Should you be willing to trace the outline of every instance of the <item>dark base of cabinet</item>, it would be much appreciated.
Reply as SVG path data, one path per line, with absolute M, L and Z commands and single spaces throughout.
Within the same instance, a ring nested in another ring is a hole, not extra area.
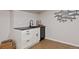
M 42 38 L 41 37 L 40 41 L 44 40 L 45 38 L 46 37 Z

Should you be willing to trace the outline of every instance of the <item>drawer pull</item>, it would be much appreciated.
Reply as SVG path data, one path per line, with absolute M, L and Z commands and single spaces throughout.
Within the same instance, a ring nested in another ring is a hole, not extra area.
M 30 31 L 25 31 L 28 32 Z
M 27 42 L 31 41 L 29 40 L 25 41 Z
M 26 33 L 26 35 L 29 35 L 31 33 Z
M 36 33 L 37 38 L 38 37 L 38 33 Z

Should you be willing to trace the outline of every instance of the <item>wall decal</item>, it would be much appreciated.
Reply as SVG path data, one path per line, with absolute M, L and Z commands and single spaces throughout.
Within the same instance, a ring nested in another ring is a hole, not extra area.
M 76 16 L 79 16 L 79 10 L 59 10 L 59 11 L 54 13 L 55 15 L 55 19 L 56 17 L 58 21 L 61 22 L 67 22 L 69 20 L 72 22 L 74 22 L 72 21 L 76 19 Z

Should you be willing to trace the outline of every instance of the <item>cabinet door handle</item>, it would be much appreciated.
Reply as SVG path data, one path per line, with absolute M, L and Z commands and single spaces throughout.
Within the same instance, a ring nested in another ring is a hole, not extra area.
M 36 33 L 36 36 L 38 36 L 38 33 Z
M 25 41 L 27 42 L 31 41 L 29 40 Z
M 30 31 L 25 31 L 28 32 Z
M 31 33 L 26 33 L 26 35 L 29 35 Z

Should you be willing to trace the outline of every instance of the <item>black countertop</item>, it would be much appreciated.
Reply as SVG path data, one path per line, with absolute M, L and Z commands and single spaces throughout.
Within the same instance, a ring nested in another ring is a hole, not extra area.
M 25 30 L 32 29 L 40 27 L 43 27 L 43 25 L 39 25 L 41 26 L 37 26 L 25 27 L 14 28 L 14 29 L 19 30 Z

